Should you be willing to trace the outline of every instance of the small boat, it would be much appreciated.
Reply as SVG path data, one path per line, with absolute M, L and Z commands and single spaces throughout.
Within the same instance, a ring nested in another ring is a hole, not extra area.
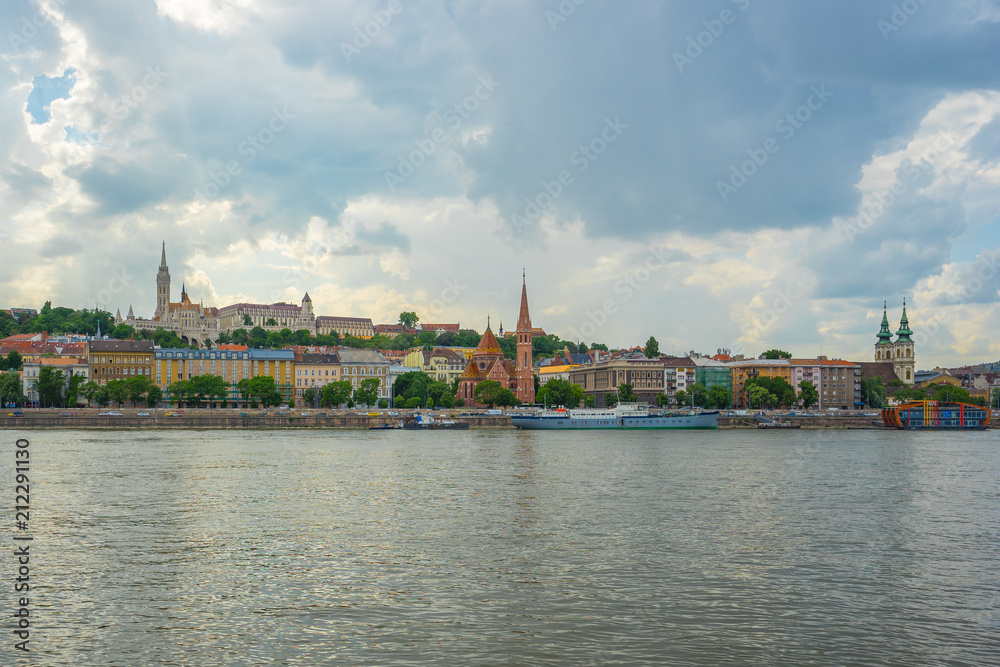
M 409 430 L 468 430 L 470 425 L 466 422 L 458 422 L 449 419 L 437 420 L 433 417 L 428 415 L 417 414 L 405 417 L 402 423 L 402 428 Z
M 899 429 L 920 430 L 986 430 L 990 427 L 991 409 L 976 405 L 956 402 L 926 401 L 912 401 L 899 406 L 882 409 L 883 425 Z
M 391 430 L 398 429 L 401 427 L 397 424 L 383 423 L 384 424 L 373 425 L 369 426 L 369 430 Z

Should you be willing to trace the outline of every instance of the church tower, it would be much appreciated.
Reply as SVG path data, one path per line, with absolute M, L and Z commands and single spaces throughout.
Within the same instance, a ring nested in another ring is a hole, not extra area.
M 889 322 L 887 316 L 887 303 L 884 302 L 884 308 L 880 331 L 877 335 L 878 340 L 875 345 L 875 361 L 891 361 L 893 353 L 892 334 L 889 326 Z
M 900 380 L 909 385 L 913 385 L 915 381 L 914 377 L 915 369 L 914 346 L 912 338 L 913 332 L 909 327 L 904 297 L 902 314 L 899 328 L 896 333 L 897 339 L 892 345 L 894 370 Z
M 170 276 L 165 255 L 165 242 L 164 240 L 161 253 L 161 261 L 157 275 L 156 281 L 157 287 L 157 304 L 154 319 L 161 320 L 166 319 L 169 312 L 170 282 Z
M 519 317 L 516 330 L 516 353 L 515 372 L 516 390 L 515 395 L 524 404 L 533 404 L 535 400 L 534 377 L 532 358 L 533 353 L 532 342 L 532 327 L 529 313 L 526 289 L 526 276 L 522 271 L 522 292 Z

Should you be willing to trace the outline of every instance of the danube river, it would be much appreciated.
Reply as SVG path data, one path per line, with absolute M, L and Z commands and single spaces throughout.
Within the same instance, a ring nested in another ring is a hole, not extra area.
M 13 534 L 14 437 L 29 437 L 31 456 L 31 653 L 25 665 L 997 665 L 1000 653 L 1000 433 L 911 433 L 880 431 L 561 432 L 490 430 L 458 432 L 243 430 L 142 432 L 4 431 L 0 488 Z M 14 609 L 14 558 L 3 556 L 2 608 Z M 0 655 L 15 658 L 7 621 Z

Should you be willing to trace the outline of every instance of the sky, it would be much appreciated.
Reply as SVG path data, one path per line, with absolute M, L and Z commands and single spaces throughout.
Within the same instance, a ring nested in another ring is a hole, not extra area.
M 0 307 L 40 307 L 43 302 L 152 316 L 161 243 L 165 242 L 175 301 L 183 281 L 193 300 L 220 307 L 235 302 L 298 302 L 308 290 L 317 313 L 395 322 L 400 311 L 415 310 L 424 322 L 460 322 L 464 327 L 515 326 L 524 271 L 534 326 L 570 340 L 631 347 L 655 336 L 663 353 L 730 351 L 753 356 L 774 346 L 801 355 L 870 361 L 885 302 L 895 332 L 905 298 L 919 369 L 1000 359 L 1000 25 L 999 0 L 844 0 L 803 3 L 790 0 L 369 0 L 353 2 L 244 0 L 4 0 L 0 13 Z

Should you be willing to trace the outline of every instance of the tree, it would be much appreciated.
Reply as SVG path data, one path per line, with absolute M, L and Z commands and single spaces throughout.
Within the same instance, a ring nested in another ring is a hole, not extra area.
M 321 404 L 325 407 L 337 407 L 350 401 L 352 390 L 351 383 L 345 380 L 330 383 L 323 387 L 321 394 Z
M 656 395 L 655 400 L 657 407 L 665 407 L 669 406 L 670 402 L 670 397 L 664 393 L 661 392 Z
M 675 399 L 678 405 L 682 406 L 687 404 L 688 400 L 688 393 L 684 390 L 678 390 L 675 394 Z
M 767 359 L 778 359 L 782 358 L 787 359 L 791 359 L 792 357 L 791 353 L 782 350 L 776 349 L 771 349 L 763 352 L 762 358 Z
M 612 408 L 617 405 L 619 401 L 619 397 L 617 392 L 609 392 L 605 394 L 604 399 L 605 404 L 608 408 Z
M 119 407 L 123 407 L 129 396 L 128 387 L 125 380 L 110 380 L 106 386 L 109 397 L 111 401 L 118 403 Z
M 249 341 L 249 337 L 247 331 L 243 329 L 237 329 L 232 332 L 230 339 L 232 342 L 232 344 L 243 345 L 247 345 Z
M 244 314 L 243 319 L 243 325 L 246 326 L 251 326 L 253 325 L 253 321 L 250 315 L 248 314 Z
M 267 318 L 265 322 L 265 326 L 273 327 L 274 326 L 278 326 L 276 319 L 272 317 L 268 318 Z
M 644 348 L 644 356 L 651 359 L 658 358 L 660 354 L 657 340 L 651 336 L 647 341 Z
M 756 405 L 758 408 L 769 407 L 777 401 L 776 397 L 765 387 L 755 384 L 748 383 L 749 387 L 749 401 L 751 409 Z
M 11 350 L 6 357 L 6 369 L 8 370 L 19 371 L 23 369 L 23 361 L 22 356 L 17 350 Z
M 495 406 L 499 398 L 501 386 L 499 382 L 492 380 L 484 380 L 477 385 L 474 391 L 474 398 L 479 404 L 486 405 L 492 408 Z
M 415 344 L 427 348 L 433 347 L 437 337 L 436 333 L 432 331 L 423 331 L 416 337 Z
M 315 404 L 317 397 L 319 393 L 316 388 L 310 387 L 303 392 L 302 397 L 303 404 L 307 406 L 311 406 Z
M 414 328 L 419 320 L 419 318 L 414 311 L 405 311 L 400 313 L 398 321 L 400 325 L 410 329 Z
M 798 398 L 802 403 L 804 409 L 808 410 L 813 405 L 817 403 L 819 399 L 819 393 L 815 386 L 809 381 L 803 380 L 798 385 L 800 390 Z
M 147 376 L 141 375 L 131 377 L 127 380 L 125 380 L 128 400 L 132 403 L 133 407 L 139 402 L 144 400 L 150 388 L 154 386 L 152 382 Z
M 590 350 L 584 342 L 580 342 L 578 345 L 578 352 L 581 353 L 586 353 Z
M 106 386 L 102 386 L 95 396 L 95 402 L 101 407 L 105 407 L 109 404 L 111 399 L 109 391 Z
M 81 391 L 88 401 L 88 404 L 94 401 L 94 398 L 101 388 L 96 382 L 90 381 L 81 387 Z
M 383 409 L 388 408 L 389 403 L 387 399 L 381 398 L 383 399 L 379 399 L 378 404 L 378 408 Z
M 216 345 L 224 345 L 231 344 L 232 342 L 230 335 L 225 332 L 218 333 L 216 340 Z
M 38 378 L 34 381 L 39 400 L 39 404 L 43 407 L 48 407 L 63 406 L 65 381 L 63 372 L 60 370 L 56 370 L 48 366 L 41 366 Z
M 412 397 L 405 400 L 404 406 L 408 409 L 414 409 L 418 408 L 422 405 L 423 401 L 420 397 Z
M 116 326 L 110 335 L 113 338 L 119 340 L 124 340 L 132 338 L 135 333 L 135 329 L 123 323 Z
M 702 385 L 696 384 L 690 387 L 689 395 L 691 396 L 691 402 L 692 406 L 705 407 L 709 407 L 709 392 L 707 388 Z
M 272 376 L 254 376 L 249 383 L 249 394 L 252 400 L 259 402 L 265 409 L 271 406 L 279 406 L 282 402 L 282 398 L 281 394 L 278 390 L 275 380 Z
M 509 388 L 501 387 L 497 396 L 496 405 L 503 407 L 509 407 L 519 405 L 520 402 Z
M 237 390 L 242 401 L 245 404 L 250 401 L 250 382 L 249 378 L 243 378 L 236 383 Z
M 71 375 L 69 379 L 69 385 L 66 396 L 66 405 L 71 408 L 76 407 L 81 391 L 81 389 L 85 384 L 86 379 L 84 375 L 80 374 Z
M 168 386 L 168 390 L 171 400 L 175 407 L 180 407 L 180 405 L 188 400 L 191 394 L 192 390 L 191 384 L 189 380 L 179 380 L 172 383 Z
M 620 402 L 623 403 L 637 402 L 639 400 L 637 395 L 633 392 L 633 385 L 627 383 L 623 383 L 618 386 L 618 397 Z
M 21 404 L 23 402 L 22 395 L 22 386 L 20 377 L 16 371 L 12 371 L 4 373 L 0 373 L 0 400 L 4 407 Z
M 713 407 L 719 409 L 727 409 L 732 403 L 732 391 L 726 387 L 718 386 L 714 386 L 709 389 L 709 404 Z
M 380 384 L 380 379 L 376 377 L 362 379 L 358 387 L 354 392 L 354 396 L 355 403 L 359 404 L 363 403 L 367 407 L 376 403 L 378 399 L 378 391 Z
M 882 382 L 882 377 L 874 376 L 862 380 L 861 385 L 861 396 L 866 405 L 877 408 L 883 407 L 883 398 L 885 394 L 885 388 Z
M 564 379 L 553 378 L 540 388 L 536 396 L 536 402 L 551 406 L 563 406 L 570 409 L 578 407 L 585 398 L 584 390 L 581 386 Z
M 162 400 L 163 394 L 162 390 L 157 386 L 154 383 L 149 389 L 146 395 L 147 406 L 151 408 L 155 407 Z
M 201 403 L 208 401 L 210 407 L 212 400 L 223 401 L 228 395 L 229 389 L 227 384 L 221 376 L 207 374 L 192 377 L 189 381 L 190 385 L 190 393 L 192 397 L 196 402 L 196 406 L 200 407 Z

